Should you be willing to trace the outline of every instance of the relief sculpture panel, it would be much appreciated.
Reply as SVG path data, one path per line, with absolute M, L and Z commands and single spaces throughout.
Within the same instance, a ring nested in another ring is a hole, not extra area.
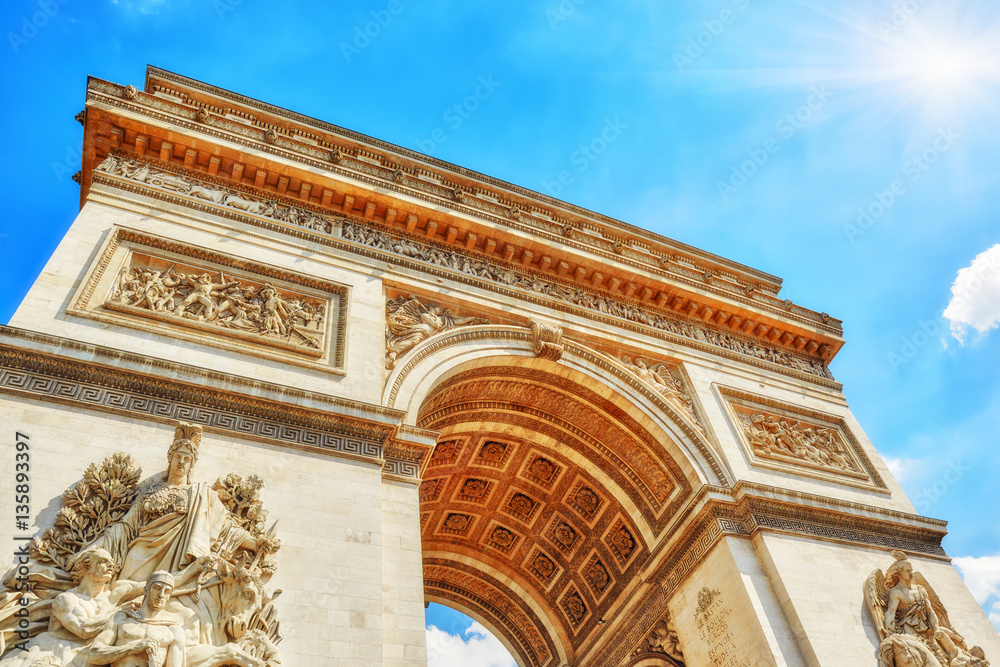
M 123 227 L 115 227 L 66 312 L 74 315 L 257 356 L 264 356 L 295 364 L 322 368 L 330 372 L 343 374 L 348 289 L 343 285 L 316 277 L 248 260 L 232 253 L 224 253 Z
M 770 399 L 726 388 L 718 388 L 732 416 L 734 426 L 751 462 L 759 466 L 886 491 L 885 484 L 843 419 L 803 407 L 784 404 Z
M 276 646 L 280 641 L 274 592 L 266 587 L 277 566 L 272 556 L 281 547 L 274 528 L 266 529 L 266 513 L 258 496 L 263 484 L 256 476 L 227 475 L 213 484 L 191 480 L 201 444 L 201 426 L 179 422 L 167 454 L 167 470 L 140 481 L 142 473 L 128 454 L 117 453 L 85 470 L 83 480 L 65 492 L 54 525 L 24 548 L 17 565 L 3 577 L 0 589 L 0 665 L 6 667 L 103 665 L 173 667 L 260 667 L 281 665 Z
M 203 267 L 142 253 L 132 253 L 129 262 L 121 269 L 104 307 L 195 328 L 206 329 L 221 334 L 254 340 L 265 339 L 267 344 L 318 356 L 325 349 L 328 302 L 243 275 L 207 270 Z

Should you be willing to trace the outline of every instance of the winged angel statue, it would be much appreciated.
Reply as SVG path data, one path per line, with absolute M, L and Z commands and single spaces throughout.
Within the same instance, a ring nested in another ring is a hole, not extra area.
M 919 572 L 914 572 L 912 564 L 901 551 L 892 551 L 895 561 L 884 572 L 876 568 L 868 577 L 864 585 L 865 606 L 881 640 L 877 653 L 879 667 L 988 667 L 990 663 L 979 646 L 968 648 L 963 637 L 951 626 L 946 609 L 932 587 Z

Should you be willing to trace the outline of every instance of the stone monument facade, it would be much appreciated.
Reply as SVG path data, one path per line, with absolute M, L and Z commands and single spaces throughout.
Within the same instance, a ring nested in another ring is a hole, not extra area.
M 426 666 L 424 603 L 432 600 L 464 611 L 495 633 L 523 667 L 614 667 L 806 665 L 985 665 L 1000 660 L 1000 639 L 941 549 L 946 523 L 917 514 L 849 409 L 828 364 L 844 343 L 839 320 L 784 300 L 776 277 L 517 186 L 151 66 L 143 89 L 90 78 L 85 108 L 80 213 L 9 325 L 0 328 L 0 401 L 6 457 L 0 464 L 7 516 L 0 532 L 15 554 L 0 588 L 0 665 Z

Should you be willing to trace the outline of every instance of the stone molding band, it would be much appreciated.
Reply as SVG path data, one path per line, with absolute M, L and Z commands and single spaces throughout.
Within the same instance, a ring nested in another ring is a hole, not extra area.
M 135 372 L 6 346 L 0 347 L 0 391 L 97 410 L 107 411 L 158 421 L 185 421 L 199 424 L 228 435 L 368 461 L 382 465 L 385 475 L 418 483 L 422 457 L 418 449 L 395 442 L 402 414 L 387 410 L 380 411 L 392 420 L 378 423 L 346 418 L 328 412 L 303 408 L 247 395 L 241 396 L 225 391 L 146 376 Z M 0 333 L 9 334 L 13 331 L 5 326 Z
M 839 334 L 841 327 L 830 324 L 832 319 L 798 306 L 790 306 L 773 295 L 780 286 L 780 279 L 732 262 L 733 270 L 762 279 L 762 283 L 753 284 L 727 270 L 714 269 L 692 257 L 675 253 L 659 257 L 649 249 L 649 241 L 669 244 L 674 250 L 691 251 L 691 247 L 670 239 L 655 238 L 639 241 L 633 250 L 632 240 L 609 236 L 597 226 L 570 222 L 541 209 L 537 218 L 516 203 L 508 206 L 504 195 L 485 191 L 485 199 L 467 192 L 468 188 L 441 181 L 440 185 L 415 177 L 420 168 L 404 168 L 383 156 L 361 151 L 375 159 L 376 165 L 353 155 L 354 151 L 343 150 L 318 135 L 299 130 L 289 134 L 290 139 L 300 134 L 311 139 L 310 143 L 289 141 L 273 130 L 265 130 L 251 114 L 236 112 L 246 121 L 234 123 L 230 109 L 216 109 L 218 116 L 206 113 L 207 109 L 145 93 L 123 100 L 123 86 L 92 78 L 87 91 L 97 93 L 102 103 L 127 107 L 144 114 L 159 116 L 152 108 L 165 112 L 172 123 L 180 123 L 198 131 L 232 140 L 235 132 L 240 143 L 315 166 L 315 160 L 320 158 L 323 169 L 358 178 L 358 171 L 378 177 L 379 186 L 487 219 L 515 229 L 521 229 L 591 251 L 598 251 L 621 262 L 648 270 L 657 270 L 686 283 L 697 284 L 688 274 L 698 277 L 715 273 L 734 283 L 722 292 L 742 302 L 762 306 Z M 237 104 L 270 113 L 408 158 L 428 162 L 510 193 L 549 203 L 545 196 L 354 132 L 155 68 L 148 68 L 146 88 L 170 91 L 170 87 L 152 84 L 149 77 L 194 87 Z M 649 232 L 566 203 L 551 200 L 565 210 L 618 228 L 627 234 L 646 236 Z M 744 297 L 739 290 L 752 294 L 762 294 L 767 301 Z M 711 261 L 727 265 L 727 259 L 711 256 Z M 578 226 L 583 226 L 585 233 L 573 234 Z M 436 173 L 424 172 L 430 176 L 440 178 Z M 585 244 L 573 236 L 585 238 Z

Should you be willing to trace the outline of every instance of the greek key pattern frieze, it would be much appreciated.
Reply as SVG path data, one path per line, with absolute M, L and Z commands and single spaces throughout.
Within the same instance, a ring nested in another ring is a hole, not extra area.
M 241 436 L 381 461 L 383 448 L 381 443 L 345 433 L 330 432 L 297 424 L 285 423 L 258 416 L 250 416 L 208 405 L 199 405 L 160 396 L 145 395 L 135 391 L 67 378 L 53 377 L 29 370 L 0 367 L 0 390 L 12 391 L 38 398 L 70 403 L 97 410 L 107 410 L 160 420 L 186 421 Z M 399 462 L 400 476 L 415 476 L 416 465 Z

